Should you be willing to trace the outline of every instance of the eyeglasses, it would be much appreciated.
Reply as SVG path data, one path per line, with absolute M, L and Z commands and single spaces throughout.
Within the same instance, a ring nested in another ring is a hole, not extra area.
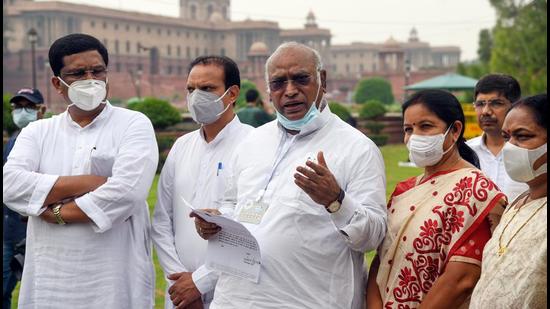
M 491 109 L 496 110 L 504 108 L 507 104 L 503 101 L 499 99 L 495 99 L 493 100 L 479 100 L 474 102 L 473 105 L 475 109 L 482 109 L 486 107 L 484 106 L 489 106 Z
M 88 73 L 92 74 L 94 78 L 101 79 L 106 77 L 108 71 L 106 68 L 102 67 L 98 67 L 90 70 L 84 70 L 84 69 L 66 72 L 61 74 L 64 78 L 68 78 L 76 80 L 80 80 L 85 79 Z
M 296 87 L 304 87 L 310 84 L 311 80 L 311 75 L 297 75 L 299 76 L 295 76 L 290 79 L 283 79 L 285 78 L 277 79 L 273 80 L 269 82 L 269 87 L 270 91 L 274 92 L 279 91 L 284 88 L 285 88 L 288 82 L 293 82 Z
M 24 110 L 25 112 L 29 112 L 33 111 L 38 110 L 39 107 L 37 106 L 27 106 L 13 105 L 12 103 L 12 109 L 15 110 Z

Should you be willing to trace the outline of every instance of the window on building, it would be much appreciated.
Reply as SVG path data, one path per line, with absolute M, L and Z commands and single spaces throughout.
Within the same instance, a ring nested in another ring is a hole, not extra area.
M 136 30 L 139 34 L 140 30 L 141 30 L 139 24 L 136 28 Z
M 150 33 L 151 32 L 151 28 L 149 27 L 147 27 L 147 33 Z
M 167 29 L 167 35 L 170 36 L 171 34 L 171 30 L 169 29 Z
M 167 55 L 170 56 L 171 54 L 171 46 L 169 45 L 167 45 Z
M 126 31 L 129 31 L 130 29 L 130 28 L 129 24 L 126 24 L 125 27 Z
M 221 48 L 220 53 L 221 56 L 225 56 L 226 50 L 225 52 L 225 48 Z
M 91 27 L 94 28 L 95 28 L 95 21 L 91 21 L 90 24 Z
M 220 35 L 221 40 L 224 40 L 225 39 L 225 35 L 223 34 Z
M 118 54 L 119 52 L 119 41 L 117 40 L 115 40 L 115 54 Z
M 103 44 L 107 49 L 108 51 L 108 41 L 105 37 L 103 40 Z
M 168 65 L 167 68 L 167 74 L 171 75 L 172 73 L 172 65 Z
M 140 42 L 137 42 L 136 45 L 136 51 L 139 55 L 141 52 L 141 46 Z
M 208 49 L 206 48 L 204 48 L 204 55 L 208 55 Z
M 161 35 L 162 32 L 160 28 L 158 28 L 157 31 L 158 35 Z
M 130 53 L 131 49 L 131 45 L 130 41 L 126 41 L 126 52 L 129 53 Z
M 196 19 L 196 10 L 197 10 L 195 5 L 191 5 L 190 10 L 190 15 L 191 19 L 194 19 L 192 20 Z
M 208 18 L 212 15 L 213 11 L 213 7 L 210 3 L 210 5 L 208 5 L 207 10 L 207 16 Z
M 187 30 L 186 32 L 186 38 L 189 38 L 190 36 L 190 34 Z
M 195 57 L 197 57 L 201 54 L 200 53 L 198 46 L 195 50 Z
M 350 72 L 350 68 L 349 64 L 347 64 L 345 65 L 346 71 L 346 73 L 349 73 Z
M 180 37 L 180 31 L 176 31 L 176 36 L 179 37 Z
M 104 21 L 103 24 L 103 29 L 107 29 L 107 22 Z
M 114 30 L 118 30 L 118 25 L 116 22 L 114 25 Z
M 190 47 L 186 47 L 186 58 L 189 59 L 191 58 L 191 54 Z
M 121 72 L 121 63 L 117 62 L 116 64 L 115 62 L 115 66 L 116 72 Z
M 176 52 L 178 58 L 181 57 L 181 48 L 182 47 L 178 46 L 177 45 Z
M 143 72 L 143 67 L 142 63 L 138 63 L 137 68 L 137 70 Z
M 183 70 L 182 66 L 177 66 L 177 74 L 181 76 L 182 74 L 183 76 Z
M 198 39 L 199 38 L 199 34 L 197 33 L 195 33 L 195 38 Z

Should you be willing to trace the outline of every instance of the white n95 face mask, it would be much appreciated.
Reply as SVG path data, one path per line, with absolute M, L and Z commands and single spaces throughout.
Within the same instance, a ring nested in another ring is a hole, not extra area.
M 419 167 L 433 166 L 441 160 L 444 154 L 451 150 L 453 148 L 454 144 L 445 151 L 443 149 L 443 144 L 446 136 L 452 126 L 451 125 L 444 134 L 430 135 L 419 135 L 413 134 L 409 139 L 407 146 L 409 153 L 409 160 Z
M 25 108 L 19 108 L 12 111 L 12 115 L 13 121 L 16 126 L 21 129 L 25 127 L 31 122 L 37 120 L 38 112 L 36 109 L 28 110 Z
M 80 109 L 86 111 L 91 111 L 98 107 L 104 100 L 106 96 L 106 82 L 99 80 L 89 79 L 76 81 L 69 85 L 59 77 L 57 78 L 70 89 L 68 91 L 68 96 L 71 102 L 75 105 Z
M 528 182 L 547 172 L 547 163 L 545 163 L 535 170 L 533 167 L 534 163 L 547 152 L 547 143 L 544 144 L 534 149 L 530 149 L 522 148 L 507 142 L 503 148 L 502 152 L 505 169 L 510 178 L 518 182 Z
M 228 92 L 229 87 L 222 96 L 217 96 L 216 94 L 198 89 L 196 89 L 191 93 L 187 95 L 188 108 L 194 121 L 200 124 L 205 125 L 211 124 L 220 118 L 221 116 L 232 104 L 228 104 L 225 108 L 222 99 Z

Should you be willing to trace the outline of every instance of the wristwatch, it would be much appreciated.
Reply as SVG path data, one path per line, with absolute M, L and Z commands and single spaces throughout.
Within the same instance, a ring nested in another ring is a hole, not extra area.
M 330 213 L 334 213 L 340 210 L 343 200 L 345 197 L 345 191 L 341 189 L 339 194 L 338 198 L 326 207 L 326 210 Z
M 62 203 L 60 203 L 56 205 L 52 208 L 52 210 L 56 220 L 59 225 L 63 225 L 67 223 L 62 219 L 60 211 L 61 207 L 65 204 Z

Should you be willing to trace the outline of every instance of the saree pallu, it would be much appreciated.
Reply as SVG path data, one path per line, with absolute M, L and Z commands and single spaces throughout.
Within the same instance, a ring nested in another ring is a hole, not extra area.
M 435 174 L 421 183 L 420 176 L 398 184 L 388 206 L 388 229 L 386 237 L 379 250 L 380 264 L 376 279 L 385 308 L 417 308 L 436 280 L 444 271 L 448 261 L 458 261 L 480 265 L 483 247 L 490 237 L 490 231 L 488 225 L 488 216 L 492 210 L 495 218 L 502 213 L 506 198 L 493 182 L 486 178 L 480 170 L 473 167 Z M 478 230 L 486 230 L 484 237 L 478 238 L 471 235 Z

